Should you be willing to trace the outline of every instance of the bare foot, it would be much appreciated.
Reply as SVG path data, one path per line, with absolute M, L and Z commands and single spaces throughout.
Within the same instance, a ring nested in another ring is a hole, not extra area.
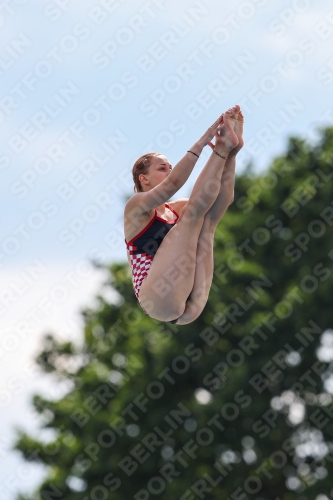
M 235 152 L 237 152 L 243 147 L 244 143 L 243 134 L 243 130 L 244 118 L 240 109 L 239 110 L 236 114 L 235 126 L 234 130 L 237 136 L 238 140 L 238 144 L 235 149 Z
M 237 118 L 239 114 L 240 110 L 239 105 L 236 105 L 226 111 L 223 116 L 223 124 L 219 132 L 219 136 L 216 142 L 216 147 L 226 152 L 230 151 L 238 146 L 239 140 L 235 131 L 238 122 Z

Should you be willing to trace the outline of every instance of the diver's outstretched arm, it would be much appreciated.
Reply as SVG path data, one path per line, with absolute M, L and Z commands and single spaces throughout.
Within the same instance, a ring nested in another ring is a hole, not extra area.
M 179 160 L 165 180 L 157 186 L 150 190 L 145 192 L 140 192 L 133 195 L 127 203 L 127 210 L 135 211 L 136 215 L 147 212 L 168 201 L 185 183 L 189 177 L 203 149 L 218 133 L 221 128 L 221 122 L 224 115 L 220 115 L 216 121 L 212 124 L 198 141 L 194 143 L 185 155 Z

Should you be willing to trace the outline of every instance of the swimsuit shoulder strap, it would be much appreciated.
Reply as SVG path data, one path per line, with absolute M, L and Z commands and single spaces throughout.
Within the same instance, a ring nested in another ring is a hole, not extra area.
M 179 215 L 177 213 L 169 204 L 165 203 L 165 206 L 171 210 L 177 217 L 178 219 L 179 217 Z

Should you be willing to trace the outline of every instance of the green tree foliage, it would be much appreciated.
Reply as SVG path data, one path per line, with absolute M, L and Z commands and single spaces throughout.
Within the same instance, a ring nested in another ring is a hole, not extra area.
M 106 286 L 118 291 L 119 303 L 109 304 L 100 293 L 99 306 L 84 312 L 85 324 L 82 346 L 59 342 L 51 335 L 47 335 L 37 361 L 43 371 L 67 382 L 70 389 L 58 402 L 35 394 L 32 403 L 41 417 L 41 428 L 54 430 L 54 439 L 47 444 L 20 430 L 15 447 L 26 458 L 46 465 L 47 477 L 34 494 L 33 499 L 95 500 L 204 499 L 308 500 L 323 494 L 332 499 L 333 449 L 332 359 L 333 221 L 333 129 L 322 130 L 319 142 L 314 146 L 295 138 L 289 139 L 286 154 L 274 160 L 266 174 L 255 175 L 249 171 L 237 177 L 234 202 L 221 222 L 215 236 L 215 273 L 209 300 L 201 316 L 192 324 L 181 326 L 157 322 L 144 314 L 136 301 L 127 264 L 110 265 Z

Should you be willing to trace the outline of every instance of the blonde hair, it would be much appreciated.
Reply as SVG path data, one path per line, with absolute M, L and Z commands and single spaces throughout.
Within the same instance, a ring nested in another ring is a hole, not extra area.
M 134 191 L 137 192 L 142 192 L 142 188 L 141 184 L 139 180 L 139 175 L 148 173 L 149 168 L 151 163 L 151 159 L 152 157 L 161 155 L 161 153 L 155 152 L 150 152 L 148 153 L 143 155 L 138 158 L 135 162 L 132 168 L 132 173 L 134 184 Z

